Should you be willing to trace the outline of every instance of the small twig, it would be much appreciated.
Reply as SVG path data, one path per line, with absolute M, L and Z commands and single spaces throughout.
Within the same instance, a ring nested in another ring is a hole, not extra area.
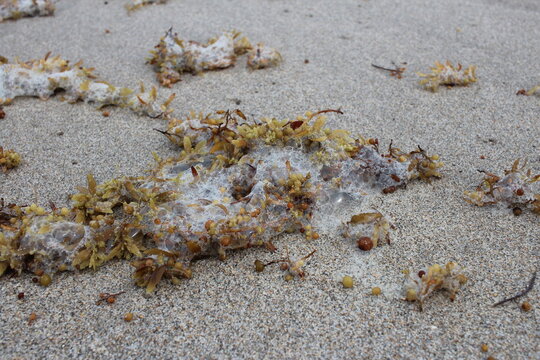
M 314 250 L 307 255 L 302 258 L 301 259 L 301 260 L 305 260 L 314 255 L 317 250 L 316 249 Z
M 313 114 L 312 117 L 317 115 L 325 113 L 334 112 L 340 114 L 344 114 L 341 110 L 341 108 L 337 108 L 339 109 L 327 109 L 319 111 Z
M 164 135 L 169 136 L 176 136 L 180 138 L 183 136 L 177 135 L 179 134 L 169 133 L 170 132 L 160 130 L 156 128 L 153 128 L 153 130 L 158 132 Z
M 375 64 L 371 64 L 373 67 L 378 69 L 390 72 L 390 75 L 395 77 L 401 80 L 403 72 L 407 69 L 404 67 L 399 67 L 394 63 L 392 64 L 396 67 L 393 69 L 392 69 L 380 66 Z
M 397 70 L 395 69 L 391 69 L 380 66 L 378 65 L 372 64 L 370 64 L 374 67 L 378 69 L 387 71 L 391 72 L 395 72 Z
M 525 295 L 530 291 L 533 289 L 537 274 L 537 271 L 535 271 L 526 289 L 523 291 L 512 297 L 503 300 L 498 302 L 492 306 L 495 307 L 501 305 L 505 303 L 519 298 Z

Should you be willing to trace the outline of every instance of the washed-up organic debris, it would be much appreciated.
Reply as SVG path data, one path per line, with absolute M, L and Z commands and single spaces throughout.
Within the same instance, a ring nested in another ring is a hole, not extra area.
M 476 66 L 470 66 L 465 68 L 460 64 L 456 67 L 454 66 L 448 61 L 444 64 L 437 61 L 434 67 L 431 68 L 431 73 L 427 74 L 421 73 L 417 74 L 425 79 L 420 80 L 420 82 L 426 89 L 436 92 L 440 86 L 466 86 L 477 81 L 475 73 L 476 69 Z
M 16 152 L 12 150 L 4 150 L 2 146 L 0 146 L 0 168 L 3 172 L 7 172 L 7 171 L 16 167 L 20 164 L 21 160 L 21 156 Z
M 96 305 L 100 305 L 105 303 L 112 304 L 116 302 L 116 298 L 120 295 L 124 293 L 125 293 L 125 291 L 121 291 L 121 292 L 110 294 L 112 293 L 100 293 L 99 296 L 100 299 L 96 301 Z
M 467 278 L 463 273 L 462 269 L 456 262 L 448 262 L 444 267 L 437 264 L 424 268 L 413 274 L 407 272 L 407 277 L 408 281 L 405 287 L 406 296 L 405 300 L 413 302 L 417 301 L 421 311 L 426 300 L 434 292 L 438 290 L 446 290 L 449 294 L 450 300 L 454 302 L 456 294 L 462 286 L 467 282 Z
M 518 95 L 522 95 L 531 96 L 536 93 L 539 93 L 540 95 L 540 85 L 537 85 L 528 90 L 523 89 L 519 90 L 516 94 Z
M 342 235 L 346 238 L 351 238 L 355 240 L 359 248 L 365 251 L 368 251 L 375 247 L 377 247 L 379 240 L 386 240 L 387 243 L 390 243 L 390 230 L 392 225 L 389 222 L 380 212 L 377 211 L 373 212 L 369 212 L 353 215 L 349 221 L 343 224 Z
M 506 171 L 504 176 L 500 177 L 494 174 L 485 171 L 481 171 L 485 176 L 481 184 L 477 187 L 475 191 L 465 191 L 465 200 L 473 205 L 482 206 L 503 203 L 513 208 L 516 215 L 520 214 L 523 209 L 529 208 L 534 212 L 540 214 L 540 174 L 533 175 L 532 170 L 526 168 L 526 161 L 521 166 L 518 158 L 513 164 L 511 169 Z
M 511 301 L 515 300 L 524 296 L 532 290 L 534 286 L 537 274 L 537 271 L 535 271 L 532 276 L 528 284 L 527 288 L 523 291 L 509 298 L 504 299 L 494 304 L 493 307 L 496 307 L 505 303 Z M 524 311 L 529 311 L 525 309 L 528 306 L 525 305 Z
M 138 114 L 157 117 L 167 114 L 169 104 L 173 97 L 171 97 L 161 105 L 157 103 L 157 91 L 155 87 L 146 91 L 142 83 L 139 92 L 123 87 L 117 87 L 105 81 L 98 80 L 93 73 L 94 68 L 84 68 L 81 62 L 71 65 L 69 61 L 62 59 L 58 56 L 51 58 L 48 53 L 43 59 L 22 62 L 18 61 L 14 63 L 0 62 L 0 105 L 11 103 L 14 98 L 22 96 L 34 96 L 43 99 L 47 99 L 60 89 L 64 91 L 63 97 L 70 102 L 81 100 L 98 108 L 110 105 L 126 107 Z
M 247 62 L 249 67 L 253 69 L 260 69 L 277 65 L 281 60 L 281 55 L 274 49 L 266 47 L 261 43 L 253 47 L 248 39 L 242 36 L 240 32 L 234 31 L 226 32 L 219 37 L 210 39 L 205 45 L 194 41 L 187 41 L 179 39 L 170 28 L 152 52 L 152 56 L 148 63 L 154 66 L 158 80 L 163 86 L 170 86 L 179 81 L 182 74 L 187 73 L 195 74 L 207 71 L 227 68 L 234 65 L 237 57 L 247 53 Z
M 137 10 L 138 9 L 145 6 L 155 4 L 164 4 L 169 0 L 130 0 L 128 4 L 125 5 L 126 9 L 129 11 Z
M 392 69 L 393 68 L 388 68 L 373 64 L 371 64 L 374 68 L 385 71 L 389 72 L 390 76 L 395 77 L 398 79 L 401 79 L 404 72 L 405 72 L 406 68 L 405 66 L 400 67 L 394 63 L 393 62 L 394 68 Z M 407 63 L 403 63 L 404 66 Z
M 0 23 L 4 20 L 11 19 L 16 20 L 25 17 L 45 16 L 52 15 L 55 10 L 54 2 L 50 0 L 0 0 Z
M 266 266 L 274 264 L 280 264 L 280 269 L 287 272 L 286 273 L 283 278 L 287 281 L 293 280 L 294 278 L 298 278 L 302 279 L 305 278 L 306 274 L 303 268 L 309 258 L 313 256 L 317 250 L 314 250 L 308 254 L 300 258 L 291 258 L 289 254 L 288 247 L 287 249 L 287 253 L 285 258 L 274 260 L 269 262 L 265 264 L 262 261 L 258 260 L 255 261 L 255 268 L 257 272 L 262 272 Z
M 336 208 L 348 204 L 357 210 L 366 196 L 390 187 L 401 188 L 414 178 L 429 179 L 440 176 L 437 169 L 443 164 L 420 148 L 408 153 L 391 146 L 386 154 L 379 152 L 378 140 L 353 137 L 347 130 L 332 130 L 325 125 L 327 111 L 306 114 L 291 121 L 268 118 L 249 122 L 240 110 L 205 115 L 192 113 L 187 119 L 170 119 L 167 130 L 161 132 L 181 148 L 177 156 L 167 159 L 157 159 L 157 164 L 147 176 L 117 178 L 99 185 L 90 174 L 87 179 L 88 185 L 72 197 L 72 208 L 46 210 L 34 204 L 29 206 L 3 205 L 0 209 L 0 274 L 9 269 L 20 272 L 24 269 L 52 274 L 60 270 L 96 268 L 114 258 L 137 258 L 134 262 L 136 283 L 151 292 L 164 277 L 177 284 L 181 278 L 191 278 L 190 262 L 198 258 L 216 255 L 225 260 L 227 251 L 264 245 L 273 249 L 272 241 L 278 234 L 299 232 L 307 239 L 318 239 L 319 231 L 332 230 L 341 225 L 341 218 L 326 216 Z M 386 239 L 388 228 L 382 216 L 374 212 L 351 220 L 374 239 Z M 304 257 L 298 261 L 290 259 L 288 271 L 292 276 L 301 276 Z
M 282 56 L 276 49 L 265 46 L 263 43 L 258 43 L 253 49 L 248 52 L 247 59 L 247 66 L 252 69 L 262 69 L 270 67 L 277 66 L 282 60 Z

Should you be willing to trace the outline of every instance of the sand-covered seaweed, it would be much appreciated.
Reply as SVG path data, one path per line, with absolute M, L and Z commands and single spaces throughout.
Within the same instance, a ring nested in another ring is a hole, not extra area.
M 535 213 L 540 214 L 540 174 L 533 174 L 531 169 L 527 168 L 526 161 L 521 164 L 518 158 L 513 164 L 510 170 L 506 170 L 504 176 L 498 176 L 489 172 L 482 171 L 485 176 L 483 180 L 477 187 L 475 191 L 465 191 L 465 200 L 470 203 L 479 206 L 491 205 L 501 203 L 513 209 L 515 214 L 519 215 L 522 210 L 529 208 Z
M 0 210 L 0 270 L 37 271 L 52 275 L 57 271 L 96 268 L 114 258 L 135 258 L 135 282 L 151 293 L 162 278 L 169 278 L 175 283 L 191 276 L 190 263 L 197 258 L 215 255 L 224 260 L 228 251 L 262 245 L 272 247 L 271 240 L 281 233 L 299 232 L 307 239 L 318 239 L 320 230 L 341 226 L 341 220 L 326 216 L 336 207 L 348 203 L 357 209 L 366 196 L 390 188 L 401 188 L 416 177 L 427 180 L 440 176 L 438 170 L 442 165 L 437 156 L 428 156 L 422 148 L 407 153 L 391 146 L 386 154 L 379 151 L 378 140 L 352 136 L 348 131 L 327 128 L 325 111 L 315 113 L 309 112 L 292 120 L 268 118 L 249 122 L 240 110 L 205 115 L 192 113 L 185 119 L 170 119 L 165 135 L 180 148 L 178 156 L 167 159 L 156 158 L 156 165 L 148 175 L 137 177 L 122 177 L 98 184 L 90 174 L 86 186 L 73 195 L 71 208 L 45 210 L 35 204 L 23 207 L 3 204 Z M 380 213 L 372 212 L 349 221 L 349 225 L 360 225 L 375 240 L 388 238 L 389 224 Z M 288 274 L 300 277 L 303 261 L 290 259 Z
M 105 81 L 97 79 L 93 72 L 94 68 L 86 68 L 82 66 L 82 62 L 71 64 L 58 56 L 52 57 L 48 54 L 42 59 L 23 62 L 17 60 L 11 64 L 4 58 L 0 63 L 0 105 L 8 104 L 12 102 L 14 98 L 22 96 L 32 96 L 47 99 L 59 90 L 64 90 L 63 98 L 70 102 L 75 102 L 80 100 L 93 105 L 98 109 L 110 105 L 128 108 L 138 114 L 154 117 L 159 117 L 168 113 L 168 106 L 173 97 L 158 105 L 157 92 L 155 86 L 148 90 L 141 84 L 139 91 L 124 87 L 117 87 Z
M 422 310 L 425 300 L 435 292 L 439 290 L 446 290 L 451 301 L 454 301 L 456 294 L 459 290 L 467 281 L 467 277 L 463 273 L 463 268 L 454 262 L 448 262 L 444 267 L 436 264 L 423 268 L 416 272 L 406 272 L 407 282 L 405 286 L 405 300 L 418 303 L 420 310 Z
M 235 64 L 237 56 L 247 54 L 249 67 L 253 69 L 260 69 L 277 65 L 282 61 L 281 56 L 277 50 L 259 44 L 254 47 L 247 38 L 237 31 L 226 32 L 218 37 L 209 39 L 205 45 L 195 41 L 186 41 L 179 38 L 170 28 L 151 52 L 152 56 L 149 61 L 157 73 L 158 81 L 164 86 L 170 86 L 179 81 L 183 73 L 190 73 L 195 74 L 207 71 L 227 68 Z
M 0 0 L 0 22 L 10 19 L 15 20 L 25 17 L 46 16 L 52 15 L 55 10 L 54 2 L 50 0 Z
M 427 89 L 433 92 L 436 92 L 440 86 L 466 86 L 477 81 L 476 74 L 476 66 L 463 67 L 460 63 L 455 67 L 449 60 L 444 64 L 437 61 L 431 69 L 431 73 L 426 74 L 424 73 L 418 73 L 419 76 L 424 78 L 420 80 L 420 85 L 423 85 Z

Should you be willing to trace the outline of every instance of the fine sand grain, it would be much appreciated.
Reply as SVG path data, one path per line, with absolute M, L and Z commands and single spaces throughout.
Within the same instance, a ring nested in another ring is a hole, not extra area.
M 493 309 L 492 304 L 524 289 L 533 272 L 540 266 L 540 218 L 528 212 L 517 218 L 505 207 L 476 208 L 462 200 L 463 190 L 471 190 L 483 178 L 478 169 L 501 173 L 517 158 L 528 158 L 531 168 L 540 172 L 540 97 L 515 96 L 517 90 L 540 84 L 540 2 L 533 0 L 383 1 L 304 1 L 170 0 L 167 4 L 146 7 L 128 15 L 121 1 L 59 0 L 55 16 L 0 22 L 0 55 L 24 60 L 38 58 L 50 51 L 72 61 L 84 60 L 100 77 L 120 86 L 157 85 L 154 72 L 145 62 L 148 52 L 171 25 L 182 38 L 202 41 L 231 28 L 239 29 L 255 42 L 261 41 L 281 51 L 285 62 L 278 68 L 249 72 L 242 58 L 234 68 L 195 76 L 187 75 L 170 89 L 158 89 L 162 98 L 177 93 L 173 106 L 178 117 L 193 109 L 202 112 L 239 108 L 248 116 L 292 117 L 305 111 L 341 107 L 345 115 L 330 115 L 330 125 L 379 139 L 385 149 L 391 140 L 406 151 L 418 144 L 445 160 L 444 178 L 431 184 L 416 182 L 390 195 L 372 197 L 368 203 L 391 217 L 396 227 L 391 243 L 362 254 L 353 244 L 330 232 L 309 243 L 300 236 L 286 236 L 276 240 L 277 254 L 256 248 L 231 254 L 228 260 L 207 259 L 193 264 L 194 278 L 175 286 L 165 281 L 150 298 L 130 280 L 132 269 L 127 262 L 114 262 L 97 271 L 58 274 L 48 289 L 35 285 L 30 274 L 0 279 L 0 357 L 6 359 L 47 358 L 262 358 L 483 359 L 490 355 L 498 359 L 540 359 L 539 285 L 525 297 L 534 309 L 524 313 L 514 301 Z M 0 144 L 23 155 L 22 166 L 0 177 L 0 196 L 8 202 L 68 205 L 68 195 L 92 173 L 99 182 L 122 175 L 137 175 L 150 166 L 153 152 L 165 158 L 177 150 L 152 128 L 165 128 L 164 120 L 139 117 L 128 110 L 111 108 L 109 118 L 84 103 L 68 104 L 53 98 L 47 101 L 25 97 L 4 108 L 7 117 L 0 121 Z M 453 260 L 465 265 L 470 280 L 453 303 L 440 293 L 429 300 L 421 313 L 414 304 L 402 301 L 403 270 Z M 435 60 L 477 65 L 478 83 L 465 88 L 442 89 L 436 94 L 424 90 L 417 84 L 417 71 L 426 72 Z M 285 282 L 277 267 L 257 274 L 252 266 L 255 259 L 267 261 L 284 255 L 286 246 L 296 255 L 318 250 L 306 267 L 307 279 Z M 396 79 L 370 65 L 391 66 L 392 62 L 407 62 L 403 80 Z M 114 304 L 97 306 L 98 293 L 125 291 Z M 355 278 L 355 288 L 343 290 L 340 280 L 344 274 Z M 379 297 L 368 295 L 374 285 L 383 289 Z M 128 311 L 136 315 L 129 324 L 122 319 Z M 38 319 L 28 325 L 28 316 L 35 311 Z M 487 353 L 480 352 L 482 343 L 490 345 Z M 17 300 L 18 292 L 25 292 L 25 300 Z

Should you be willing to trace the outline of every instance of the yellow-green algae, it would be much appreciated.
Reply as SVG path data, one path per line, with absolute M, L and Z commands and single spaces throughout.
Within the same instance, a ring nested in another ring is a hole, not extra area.
M 86 186 L 73 195 L 71 208 L 46 210 L 35 204 L 24 206 L 0 204 L 0 275 L 8 270 L 19 272 L 26 270 L 53 274 L 57 271 L 96 268 L 114 258 L 134 258 L 136 283 L 151 292 L 162 278 L 169 278 L 176 284 L 180 278 L 191 278 L 190 262 L 202 256 L 216 255 L 225 260 L 227 251 L 264 245 L 271 247 L 271 239 L 284 232 L 300 232 L 308 239 L 317 239 L 320 228 L 343 225 L 326 214 L 347 200 L 356 209 L 367 195 L 390 188 L 402 188 L 411 180 L 418 178 L 426 180 L 440 177 L 438 156 L 428 156 L 422 148 L 407 153 L 391 146 L 386 153 L 381 153 L 376 139 L 354 137 L 346 130 L 335 130 L 326 126 L 324 112 L 308 113 L 293 120 L 268 118 L 249 122 L 240 110 L 205 115 L 193 113 L 184 120 L 171 118 L 164 134 L 181 148 L 178 155 L 168 159 L 156 159 L 156 166 L 145 176 L 116 178 L 99 185 L 90 174 Z M 388 222 L 374 211 L 351 218 L 347 226 L 355 226 L 353 234 L 387 239 Z M 365 226 L 363 233 L 358 230 L 359 225 Z

